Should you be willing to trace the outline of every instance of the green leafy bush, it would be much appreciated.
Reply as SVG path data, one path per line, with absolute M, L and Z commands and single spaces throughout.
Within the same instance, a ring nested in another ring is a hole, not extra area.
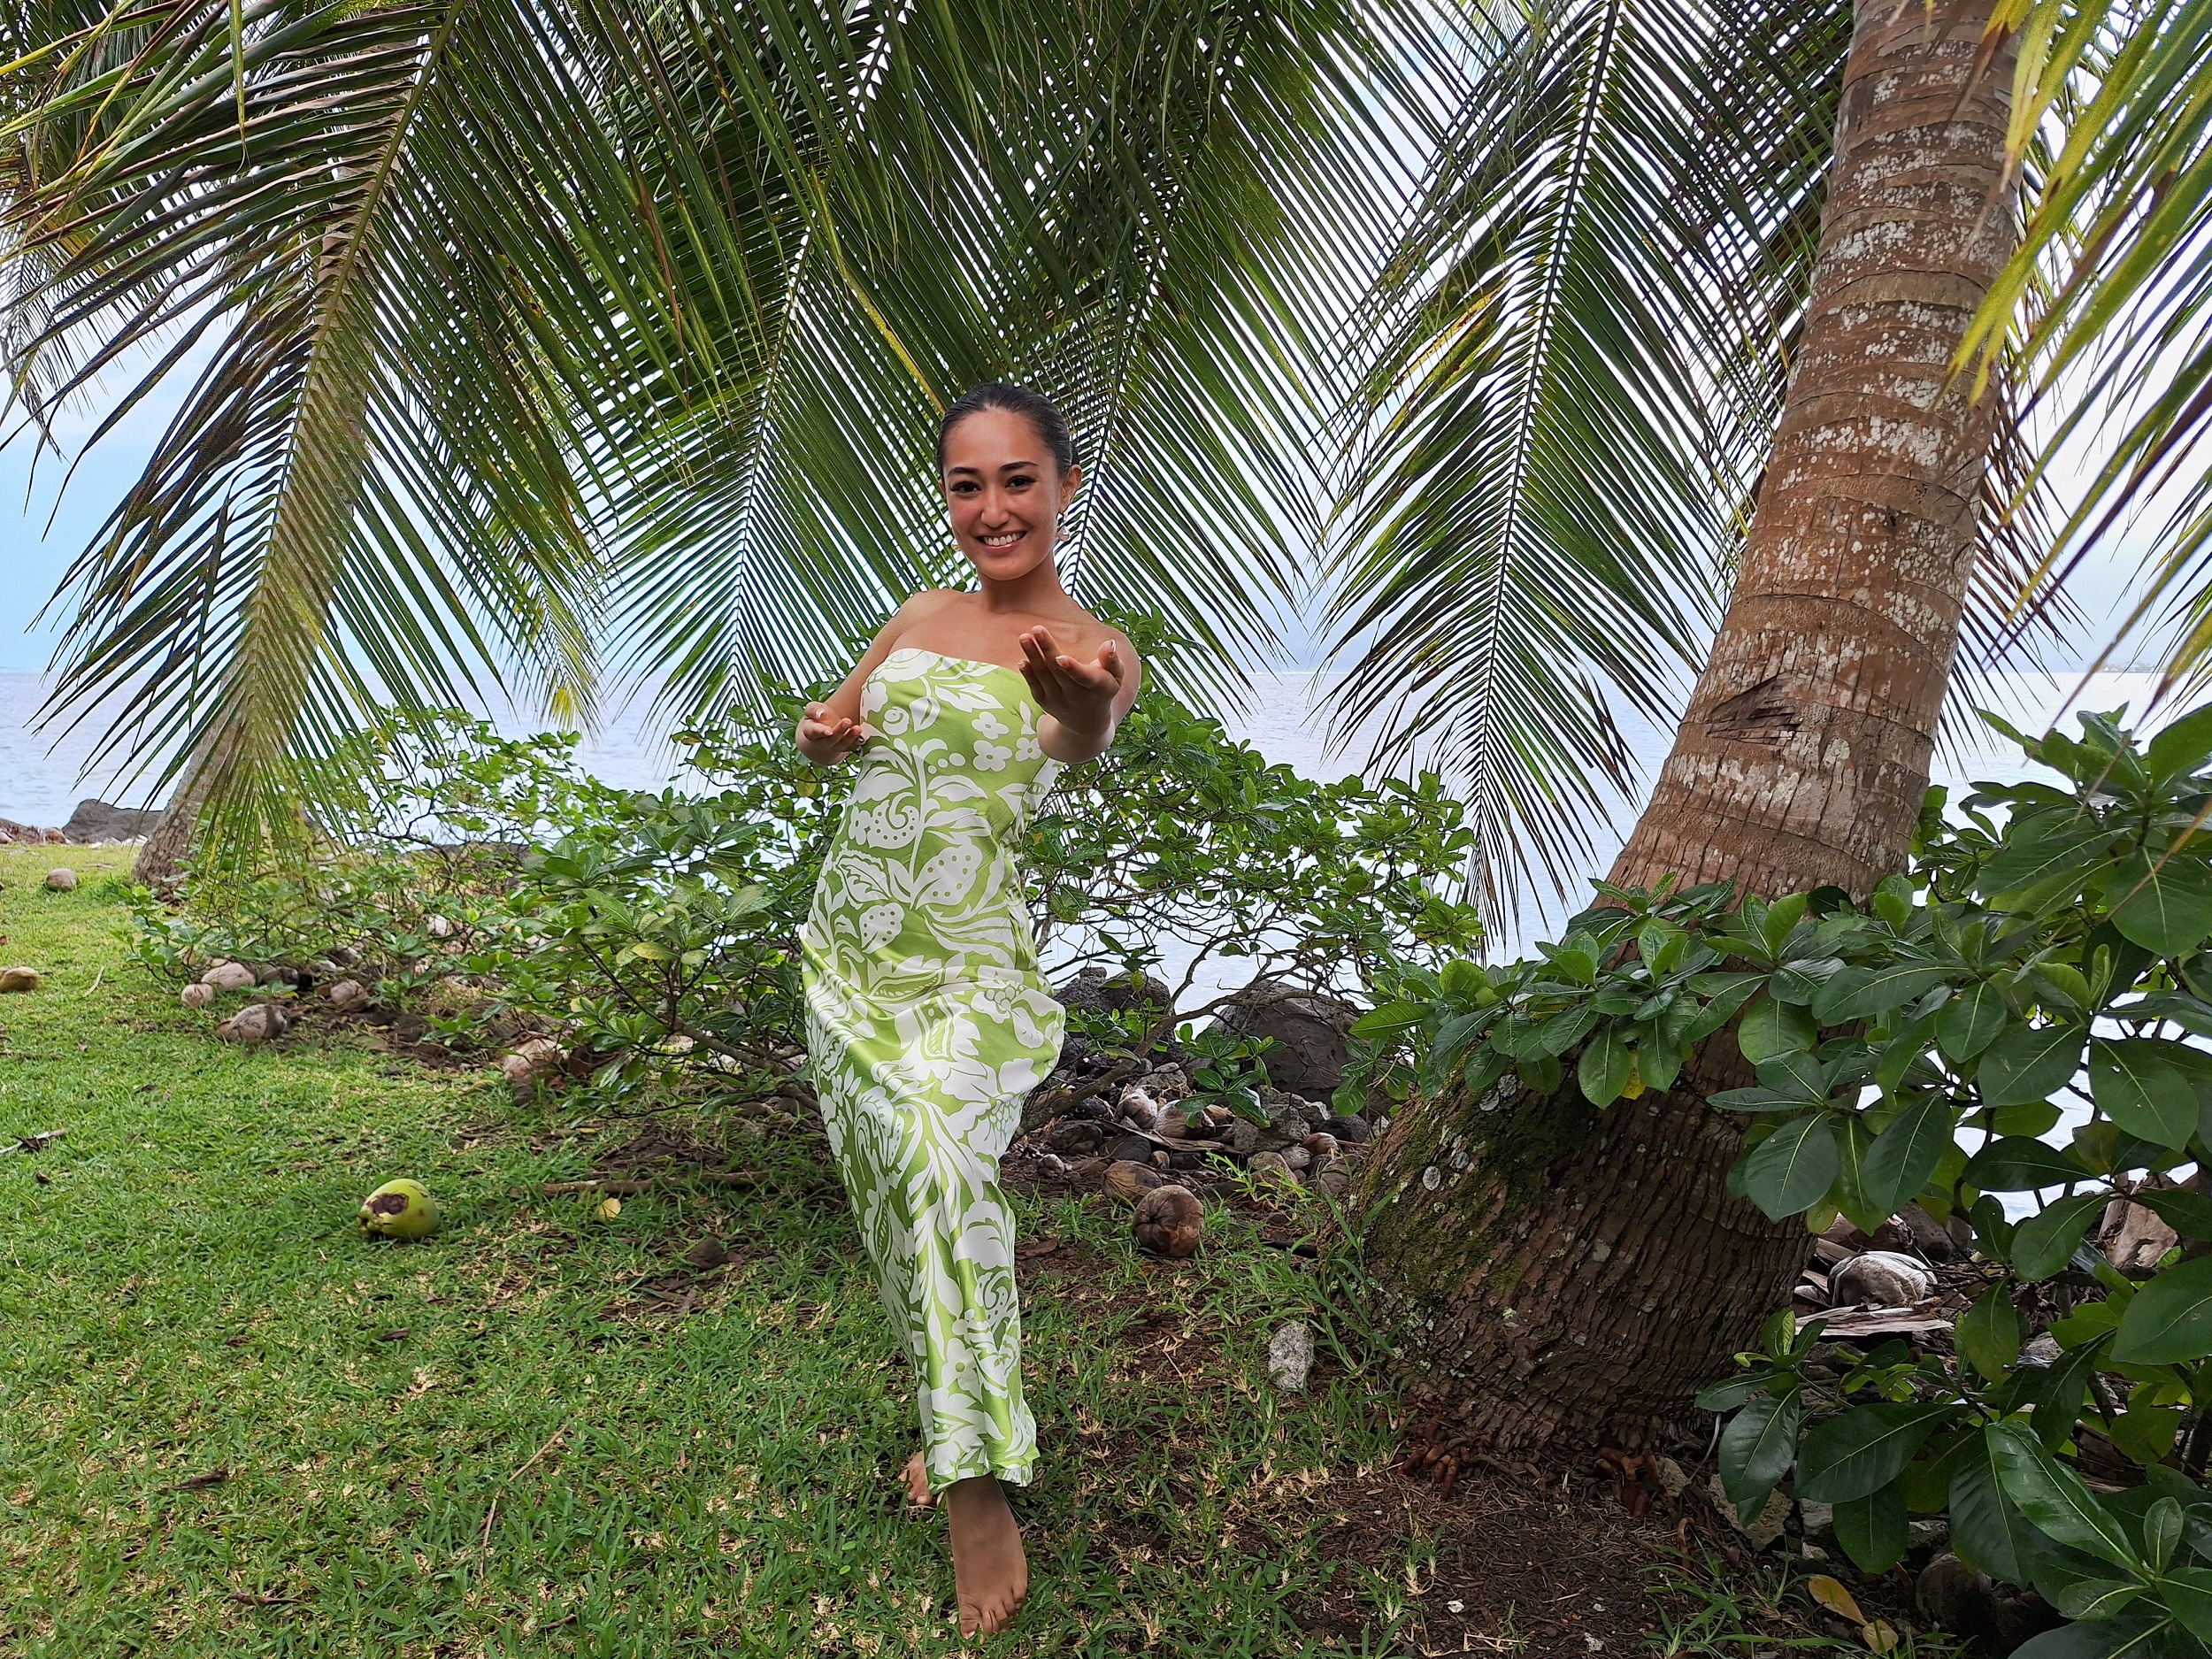
M 1376 1045 L 1370 1070 L 1404 1088 L 1486 1090 L 1510 1074 L 1538 1094 L 1573 1087 L 1599 1107 L 1673 1083 L 1695 1046 L 1729 1025 L 1756 1082 L 1711 1097 L 1751 1122 L 1730 1187 L 1775 1218 L 1801 1214 L 1818 1232 L 1840 1214 L 1870 1233 L 1907 1201 L 1968 1219 L 1990 1281 L 1956 1328 L 1955 1357 L 1886 1346 L 1829 1385 L 1811 1368 L 1821 1322 L 1778 1315 L 1742 1372 L 1700 1396 L 1707 1409 L 1733 1413 L 1718 1447 L 1725 1491 L 1748 1515 L 1787 1479 L 1800 1498 L 1834 1505 L 1839 1541 L 1863 1569 L 1883 1571 L 1904 1553 L 1909 1515 L 1948 1510 L 1954 1547 L 1993 1577 L 2033 1586 L 2076 1623 L 2019 1650 L 2036 1656 L 2203 1652 L 2212 1640 L 2212 1495 L 2200 1485 L 2212 1447 L 2212 1202 L 2173 1175 L 2212 1155 L 2212 707 L 2188 714 L 2139 747 L 2113 717 L 2083 715 L 2080 736 L 2012 737 L 2060 781 L 1978 786 L 1951 819 L 1933 791 L 1910 872 L 1881 882 L 1863 911 L 1836 889 L 1736 906 L 1724 886 L 1654 895 L 1609 890 L 1535 960 L 1491 969 L 1468 961 L 1399 977 L 1356 1031 Z M 2157 1211 L 2182 1240 L 2142 1283 L 2118 1272 L 2084 1236 L 2111 1198 L 2127 1194 Z M 2119 1493 L 2094 1491 L 2075 1467 L 2092 1430 L 2140 1467 L 2142 1484 Z M 2055 1306 L 2054 1363 L 2024 1359 L 2023 1306 Z

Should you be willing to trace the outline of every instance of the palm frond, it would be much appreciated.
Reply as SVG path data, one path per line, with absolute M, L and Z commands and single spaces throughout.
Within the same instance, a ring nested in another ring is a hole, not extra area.
M 1480 895 L 1493 916 L 1510 914 L 1532 876 L 1562 880 L 1590 844 L 1586 826 L 1631 785 L 1629 757 L 1607 711 L 1612 695 L 1664 722 L 1717 618 L 1786 380 L 1787 351 L 1806 298 L 1851 12 L 1846 4 L 1721 10 L 1620 0 L 1550 0 L 1509 16 L 1471 4 L 1465 14 L 1467 73 L 1422 198 L 1375 293 L 1334 552 L 1337 649 L 1353 659 L 1334 695 L 1344 724 L 1382 726 L 1376 759 L 1441 764 L 1462 779 L 1475 807 Z

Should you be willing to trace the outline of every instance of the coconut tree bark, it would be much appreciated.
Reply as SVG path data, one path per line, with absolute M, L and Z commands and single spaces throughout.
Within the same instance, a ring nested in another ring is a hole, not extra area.
M 2014 243 L 2016 219 L 2004 184 L 2011 52 L 1982 58 L 1992 0 L 1863 0 L 1857 10 L 1806 325 L 1735 591 L 1652 799 L 1610 874 L 1618 884 L 1730 879 L 1762 895 L 1835 884 L 1859 896 L 1904 864 L 1922 798 L 1977 542 L 1977 511 L 1996 400 L 1972 401 L 1950 368 L 1969 322 Z M 1806 1246 L 1801 1225 L 1772 1222 L 1723 1189 L 1739 1133 L 1704 1097 L 1743 1079 L 1732 1038 L 1724 1033 L 1692 1060 L 1676 1089 L 1594 1111 L 1576 1094 L 1428 1102 L 1400 1115 L 1370 1164 L 1369 1193 L 1380 1202 L 1370 1253 L 1417 1330 L 1415 1393 L 1429 1404 L 1433 1443 L 1517 1448 L 1552 1440 L 1640 1448 L 1685 1417 L 1690 1394 L 1716 1377 L 1788 1290 Z

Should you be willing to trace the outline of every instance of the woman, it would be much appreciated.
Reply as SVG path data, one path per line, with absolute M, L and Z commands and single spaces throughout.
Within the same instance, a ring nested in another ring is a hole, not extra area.
M 940 431 L 938 465 L 956 541 L 979 578 L 977 592 L 931 591 L 907 600 L 831 699 L 808 706 L 795 733 L 801 753 L 822 766 L 865 752 L 839 833 L 826 862 L 803 938 L 810 1054 L 828 1133 L 887 1307 L 917 1365 L 923 1445 L 903 1471 L 913 1502 L 926 1507 L 944 1492 L 964 1634 L 1003 1629 L 1026 1595 L 1027 1563 L 1001 1481 L 1027 1482 L 1034 1457 L 1034 1424 L 1022 1399 L 1011 1224 L 995 1165 L 1018 1125 L 1020 1103 L 1057 1059 L 1064 1015 L 1041 979 L 1013 845 L 1056 768 L 1102 754 L 1138 692 L 1141 665 L 1126 638 L 1079 607 L 1062 586 L 1053 555 L 1060 522 L 1081 480 L 1067 423 L 1048 400 L 1020 388 L 991 382 L 948 409 Z

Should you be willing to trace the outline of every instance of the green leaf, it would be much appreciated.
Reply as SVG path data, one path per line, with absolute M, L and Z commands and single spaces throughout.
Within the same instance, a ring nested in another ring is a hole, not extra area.
M 2134 1406 L 2113 1417 L 2106 1425 L 2107 1433 L 2119 1451 L 2140 1466 L 2160 1465 L 2171 1453 L 2183 1415 L 2178 1406 Z
M 2143 1594 L 2146 1586 L 2131 1579 L 2082 1579 L 2067 1586 L 2058 1599 L 2057 1610 L 2069 1618 L 2090 1620 L 2110 1618 Z
M 1949 979 L 1955 970 L 1937 964 L 1894 963 L 1875 967 L 1847 968 L 1829 977 L 1814 998 L 1811 1010 L 1819 1024 L 1831 1025 L 1885 1012 L 1914 1000 Z
M 1817 1026 L 1809 1010 L 1793 1004 L 1779 1002 L 1770 995 L 1760 997 L 1743 1015 L 1737 1030 L 1739 1048 L 1746 1060 L 1754 1065 L 1786 1054 L 1811 1051 L 1818 1039 Z
M 1578 1080 L 1583 1094 L 1594 1106 L 1605 1107 L 1619 1097 L 1628 1083 L 1632 1069 L 1632 1055 L 1617 1025 L 1609 1024 L 1584 1048 L 1578 1064 Z
M 2038 1027 L 2016 1022 L 1998 1037 L 1983 1055 L 1975 1079 L 1985 1105 L 1995 1107 L 2046 1101 L 2072 1079 L 2079 1069 L 2087 1033 L 2079 1025 L 2063 1024 Z
M 1768 1393 L 1754 1399 L 1731 1419 L 1717 1447 L 1717 1462 L 1724 1491 L 1732 1501 L 1740 1505 L 1762 1501 L 1786 1473 L 1797 1453 L 1798 1431 L 1804 1415 L 1803 1404 L 1795 1392 L 1783 1396 Z
M 1935 1039 L 1943 1054 L 1953 1061 L 1964 1061 L 1981 1052 L 2003 1031 L 2011 1016 L 2001 995 L 1994 985 L 1985 980 L 1972 982 L 1947 1001 L 1935 1016 Z
M 1901 1483 L 1893 1481 L 1869 1496 L 1835 1503 L 1833 1519 L 1836 1539 L 1855 1564 L 1868 1573 L 1885 1572 L 1901 1558 L 1909 1543 L 1909 1517 Z
M 2170 1494 L 2155 1499 L 2143 1517 L 2141 1526 L 2145 1560 L 2154 1573 L 2165 1571 L 2185 1527 L 2182 1503 Z
M 2011 1584 L 2025 1584 L 2029 1523 L 2000 1486 L 1985 1441 L 1978 1432 L 1976 1444 L 1955 1461 L 1949 1492 L 1949 1513 L 1953 1544 L 1963 1558 L 1994 1578 Z
M 2052 1458 L 2024 1424 L 2005 1421 L 1991 1425 L 1984 1431 L 2000 1486 L 2033 1526 L 2057 1542 L 2131 1570 L 2139 1563 L 2120 1521 L 2101 1505 L 2077 1474 Z
M 2141 1139 L 2177 1149 L 2185 1148 L 2196 1129 L 2199 1114 L 2197 1094 L 2188 1078 L 2167 1060 L 2164 1050 L 2172 1045 L 2153 1039 L 2134 1038 L 2114 1041 L 2100 1039 L 2091 1044 L 2090 1071 L 2092 1092 L 2096 1106 L 2124 1130 Z
M 1778 1220 L 1807 1209 L 1826 1194 L 1838 1172 L 1839 1155 L 1829 1113 L 1811 1113 L 1785 1124 L 1747 1155 L 1742 1164 L 1744 1193 L 1770 1218 Z
M 1857 1228 L 1870 1234 L 1878 1229 L 1893 1211 L 1894 1205 L 1879 1205 L 1867 1194 L 1867 1163 L 1874 1141 L 1858 1114 L 1837 1114 L 1836 1118 L 1836 1139 L 1839 1158 L 1838 1174 L 1829 1192 L 1829 1202 Z
M 1963 1177 L 1967 1184 L 1985 1192 L 2031 1191 L 2084 1179 L 2088 1171 L 2060 1148 L 2026 1136 L 2011 1135 L 1992 1141 L 1968 1161 Z
M 1982 866 L 1974 886 L 1998 910 L 2027 910 L 2066 886 L 2082 882 L 2105 861 L 2105 849 L 2114 833 L 2093 818 L 2085 819 L 2062 810 L 2009 826 L 2000 849 Z
M 2201 1642 L 2212 1643 L 2212 1569 L 2197 1566 L 2171 1568 L 2160 1576 L 2156 1586 L 2168 1609 L 2177 1622 Z
M 2001 1280 L 1986 1286 L 1955 1325 L 1955 1338 L 1957 1349 L 1985 1379 L 1993 1383 L 2001 1380 L 2018 1357 L 2024 1338 L 2023 1323 L 2005 1283 Z
M 2146 768 L 2153 781 L 2160 784 L 2200 769 L 2212 756 L 2212 703 L 2182 715 L 2168 724 L 2151 739 L 2145 750 Z
M 2183 1262 L 2157 1274 L 2135 1294 L 2123 1316 L 2115 1338 L 2112 1358 L 2124 1363 L 2154 1364 L 2191 1362 L 2212 1354 L 2212 1256 Z
M 2101 1337 L 2068 1348 L 2039 1377 L 2030 1377 L 2017 1397 L 2017 1404 L 2031 1409 L 2033 1428 L 2046 1448 L 2055 1453 L 2074 1433 L 2093 1374 L 2108 1354 L 2108 1342 Z
M 2164 957 L 2180 956 L 2200 948 L 2212 934 L 2212 872 L 2193 849 L 2168 857 L 2161 865 L 2141 852 L 2124 861 L 2115 873 L 2108 888 L 2116 902 L 2109 921 L 2124 937 Z
M 1886 1218 L 1924 1188 L 1952 1141 L 1954 1114 L 1950 1102 L 1943 1095 L 1932 1094 L 1900 1112 L 1875 1140 L 1866 1160 L 1863 1186 L 1868 1202 Z
M 2108 1194 L 2093 1193 L 2054 1200 L 2038 1214 L 2015 1226 L 2011 1246 L 2011 1262 L 2016 1274 L 2031 1281 L 2043 1279 L 2060 1271 L 2069 1262 L 2090 1224 L 2109 1201 Z
M 1767 1389 L 1768 1381 L 1775 1374 L 1770 1370 L 1761 1369 L 1709 1386 L 1696 1394 L 1694 1403 L 1699 1409 L 1717 1413 L 1729 1413 Z
M 1371 1040 L 1398 1036 L 1419 1027 L 1426 1019 L 1429 1010 L 1427 1005 L 1411 1002 L 1399 1002 L 1380 1006 L 1360 1016 L 1350 1026 L 1350 1035 L 1364 1040 Z
M 1819 1425 L 1805 1436 L 1799 1451 L 1797 1495 L 1802 1499 L 1835 1503 L 1867 1497 L 1897 1479 L 1919 1447 L 1955 1409 L 1948 1404 L 1883 1402 L 1853 1408 Z

